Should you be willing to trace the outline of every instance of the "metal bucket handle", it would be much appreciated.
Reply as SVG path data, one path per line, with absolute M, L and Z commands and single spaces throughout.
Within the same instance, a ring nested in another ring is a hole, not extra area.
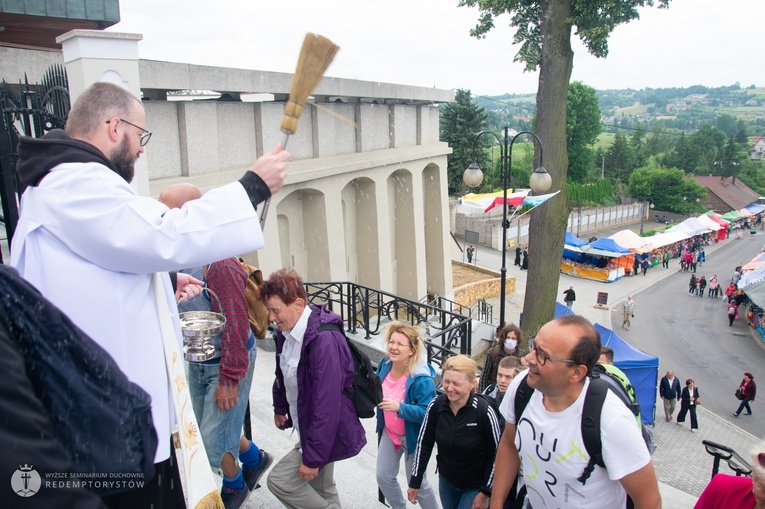
M 220 312 L 219 314 L 225 319 L 226 318 L 225 314 L 223 310 L 222 304 L 220 299 L 215 292 L 208 287 L 209 286 L 205 286 L 202 288 L 202 292 L 206 291 L 215 298 L 218 304 Z M 215 313 L 213 312 L 211 308 L 211 312 Z

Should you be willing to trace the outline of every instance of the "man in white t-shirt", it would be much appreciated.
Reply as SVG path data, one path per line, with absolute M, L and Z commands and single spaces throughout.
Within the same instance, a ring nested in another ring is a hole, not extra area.
M 581 431 L 581 417 L 590 374 L 599 357 L 601 345 L 599 334 L 588 320 L 578 315 L 565 315 L 542 326 L 535 339 L 535 347 L 527 357 L 528 371 L 514 378 L 499 409 L 507 423 L 496 455 L 495 478 L 490 508 L 501 509 L 519 468 L 527 491 L 527 499 L 534 509 L 549 507 L 566 508 L 608 509 L 626 507 L 627 494 L 633 499 L 635 509 L 661 508 L 661 500 L 651 459 L 634 416 L 615 394 L 608 392 L 601 413 L 602 456 L 606 469 L 596 466 L 585 485 L 578 481 L 589 461 Z M 515 395 L 524 378 L 534 391 L 518 422 L 515 415 Z

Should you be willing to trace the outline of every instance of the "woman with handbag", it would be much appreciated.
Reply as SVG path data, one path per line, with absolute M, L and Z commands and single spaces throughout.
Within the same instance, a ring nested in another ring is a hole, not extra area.
M 686 386 L 682 389 L 681 398 L 681 408 L 677 418 L 677 425 L 682 426 L 685 420 L 686 414 L 690 412 L 691 426 L 691 432 L 696 433 L 698 429 L 698 425 L 696 409 L 698 404 L 700 404 L 700 398 L 698 389 L 695 385 L 694 379 L 686 379 Z
M 740 404 L 736 412 L 734 412 L 734 416 L 738 417 L 745 407 L 747 411 L 747 415 L 753 415 L 749 404 L 754 401 L 756 394 L 756 385 L 753 379 L 753 375 L 749 372 L 745 372 L 744 377 L 739 388 L 736 392 L 736 396 L 740 400 Z

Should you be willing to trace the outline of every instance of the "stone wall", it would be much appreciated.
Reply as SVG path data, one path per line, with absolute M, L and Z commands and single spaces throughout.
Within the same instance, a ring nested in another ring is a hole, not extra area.
M 454 301 L 463 306 L 468 307 L 481 299 L 486 299 L 500 296 L 501 285 L 499 276 L 498 278 L 489 279 L 467 284 L 454 289 Z M 505 283 L 506 295 L 516 292 L 516 280 L 514 276 L 507 276 Z

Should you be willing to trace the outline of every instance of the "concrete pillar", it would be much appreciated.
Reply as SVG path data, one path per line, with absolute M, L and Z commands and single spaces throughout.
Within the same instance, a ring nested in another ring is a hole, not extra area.
M 139 68 L 138 41 L 142 40 L 143 35 L 78 29 L 66 33 L 56 38 L 56 42 L 62 45 L 64 63 L 68 74 L 71 104 L 75 103 L 77 98 L 87 87 L 96 82 L 108 82 L 120 85 L 141 100 Z M 149 143 L 146 151 L 135 164 L 135 176 L 131 185 L 139 195 L 149 196 L 148 155 L 151 151 Z

